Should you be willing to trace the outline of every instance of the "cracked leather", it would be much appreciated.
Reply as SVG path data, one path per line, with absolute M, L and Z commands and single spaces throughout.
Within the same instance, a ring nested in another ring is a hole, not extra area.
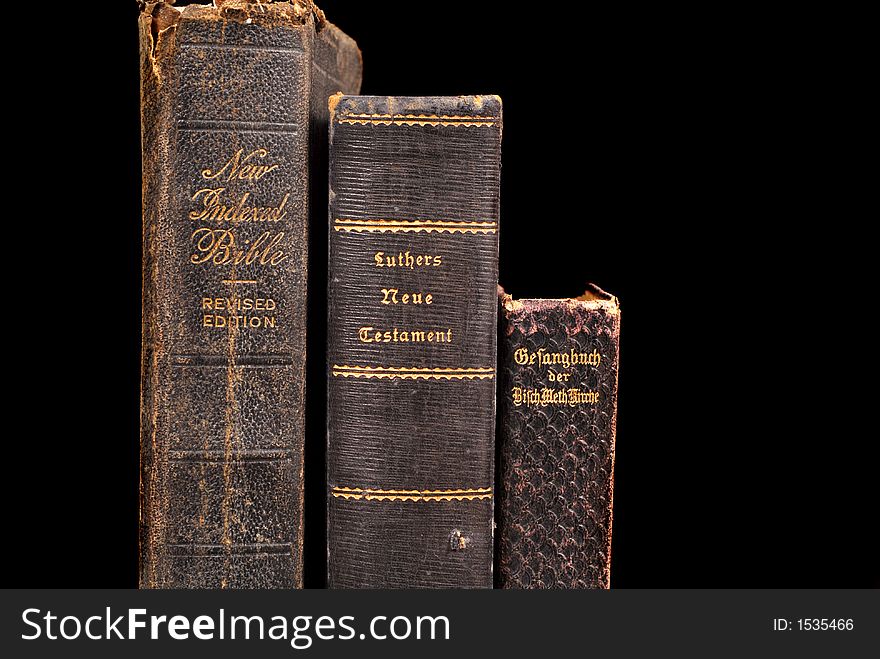
M 485 588 L 492 586 L 494 441 L 501 102 L 496 96 L 443 98 L 336 97 L 331 122 L 331 187 L 329 289 L 328 529 L 330 586 L 336 588 Z M 382 292 L 397 289 L 396 302 Z
M 140 586 L 154 588 L 292 588 L 302 584 L 304 393 L 308 216 L 310 206 L 325 218 L 326 188 L 309 200 L 309 167 L 327 166 L 315 136 L 327 130 L 326 97 L 337 90 L 358 91 L 362 67 L 356 44 L 328 22 L 310 1 L 250 3 L 228 0 L 215 6 L 146 3 L 140 17 L 143 157 L 143 318 L 140 517 Z
M 497 586 L 504 588 L 608 588 L 610 584 L 610 560 L 620 314 L 616 298 L 591 285 L 585 300 L 515 300 L 501 292 L 499 384 L 499 490 L 497 556 Z M 561 363 L 561 355 L 601 355 L 599 364 Z M 597 402 L 577 399 L 598 394 Z

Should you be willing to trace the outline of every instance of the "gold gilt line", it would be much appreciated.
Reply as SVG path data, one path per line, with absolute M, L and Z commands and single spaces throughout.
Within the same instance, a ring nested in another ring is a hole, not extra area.
M 352 113 L 343 116 L 347 118 L 366 119 L 419 119 L 442 120 L 462 120 L 485 121 L 495 121 L 499 118 L 495 116 L 477 115 L 448 115 L 426 114 L 393 114 L 371 113 Z
M 444 127 L 460 127 L 464 126 L 473 127 L 493 127 L 495 123 L 469 122 L 434 121 L 398 120 L 360 120 L 342 119 L 337 123 L 344 124 L 369 125 L 387 125 L 418 126 L 422 127 L 427 126 L 435 127 L 439 126 Z
M 458 222 L 428 220 L 418 221 L 384 220 L 385 219 L 367 220 L 336 219 L 334 229 L 338 231 L 353 232 L 427 232 L 472 233 L 484 233 L 489 234 L 497 232 L 497 222 L 486 221 Z
M 493 379 L 495 374 L 465 374 L 461 373 L 449 374 L 406 373 L 384 373 L 362 372 L 333 371 L 333 375 L 337 377 L 352 378 L 381 379 L 435 379 L 439 380 L 466 379 Z
M 463 494 L 486 493 L 491 493 L 492 487 L 474 488 L 446 489 L 389 489 L 367 488 L 353 488 L 341 486 L 332 486 L 333 491 L 356 493 L 385 494 L 420 494 L 424 495 L 443 494 Z
M 496 376 L 493 368 L 425 368 L 369 367 L 332 365 L 332 375 L 336 377 L 343 377 L 385 379 L 492 379 Z
M 496 226 L 497 223 L 493 221 L 458 221 L 436 220 L 399 220 L 377 219 L 351 219 L 337 218 L 335 221 L 340 224 L 377 224 L 393 226 L 415 224 L 438 225 L 453 225 L 476 226 L 482 226 L 491 227 Z
M 351 232 L 377 232 L 382 233 L 389 232 L 393 233 L 398 232 L 436 232 L 441 233 L 446 232 L 451 233 L 492 234 L 496 233 L 497 229 L 467 228 L 439 227 L 433 226 L 414 226 L 398 227 L 376 226 L 337 226 L 334 227 L 336 231 Z
M 360 378 L 386 380 L 490 380 L 494 378 L 494 375 L 468 375 L 457 373 L 446 375 L 439 375 L 428 373 L 351 373 L 344 371 L 333 371 L 333 375 L 348 378 Z
M 333 369 L 339 369 L 363 371 L 408 371 L 437 372 L 458 371 L 488 373 L 493 373 L 495 369 L 491 367 L 464 367 L 460 368 L 434 367 L 372 367 L 344 365 L 334 365 Z
M 338 123 L 345 124 L 374 125 L 385 125 L 452 126 L 482 126 L 491 127 L 497 124 L 498 117 L 492 116 L 437 115 L 421 114 L 417 115 L 413 114 L 402 115 L 396 114 L 348 114 L 338 119 Z
M 482 488 L 447 490 L 387 490 L 363 488 L 333 487 L 331 491 L 333 497 L 338 498 L 361 500 L 433 501 L 456 500 L 468 500 L 491 499 L 493 495 L 491 488 Z
M 363 495 L 338 493 L 334 492 L 332 496 L 339 498 L 361 500 L 388 500 L 411 501 L 434 501 L 463 500 L 473 500 L 492 499 L 492 494 L 472 495 L 438 496 L 425 496 L 427 497 L 408 495 Z

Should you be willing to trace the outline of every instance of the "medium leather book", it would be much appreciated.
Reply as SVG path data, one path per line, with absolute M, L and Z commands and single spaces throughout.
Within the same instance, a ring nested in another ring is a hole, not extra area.
M 328 498 L 329 586 L 336 588 L 489 588 L 492 584 L 497 303 L 496 299 L 502 106 L 497 96 L 423 97 L 410 98 L 338 96 L 331 99 L 328 402 Z
M 503 588 L 609 588 L 620 322 L 620 307 L 615 297 L 592 285 L 577 299 L 515 299 L 501 291 L 499 368 L 500 374 L 499 430 L 498 585 Z
M 140 586 L 152 588 L 292 588 L 302 584 L 304 371 L 306 343 L 307 242 L 309 207 L 326 208 L 326 195 L 309 200 L 310 160 L 318 160 L 309 136 L 327 124 L 326 97 L 335 89 L 357 91 L 362 70 L 356 44 L 328 22 L 311 2 L 249 3 L 231 0 L 211 6 L 147 3 L 140 17 L 143 157 L 143 319 L 140 520 Z

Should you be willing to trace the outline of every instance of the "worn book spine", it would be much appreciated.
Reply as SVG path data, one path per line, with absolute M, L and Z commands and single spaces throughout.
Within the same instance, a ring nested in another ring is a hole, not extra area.
M 504 588 L 609 588 L 620 320 L 618 299 L 592 285 L 577 299 L 515 299 L 501 292 L 499 371 L 499 497 L 497 554 L 498 561 L 497 586 Z
M 143 318 L 140 516 L 140 586 L 152 588 L 292 588 L 302 584 L 304 371 L 306 343 L 307 245 L 309 209 L 310 134 L 327 123 L 327 112 L 310 97 L 330 89 L 358 90 L 361 66 L 355 43 L 327 22 L 311 2 L 218 2 L 211 6 L 146 3 L 140 17 L 143 161 Z
M 501 104 L 497 96 L 401 98 L 339 96 L 331 99 L 328 409 L 328 508 L 329 586 L 337 588 L 479 588 L 492 586 L 495 411 Z

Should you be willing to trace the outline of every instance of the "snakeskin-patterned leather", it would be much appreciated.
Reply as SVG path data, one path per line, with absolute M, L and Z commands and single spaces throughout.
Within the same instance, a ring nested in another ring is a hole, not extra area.
M 498 587 L 507 588 L 608 588 L 610 584 L 610 557 L 620 315 L 617 299 L 592 286 L 588 294 L 593 300 L 515 300 L 502 295 L 499 405 L 501 409 L 499 447 Z M 534 390 L 575 388 L 599 393 L 599 400 L 593 404 L 565 405 L 515 405 L 513 391 L 517 387 Z M 525 348 L 531 356 L 542 349 L 547 353 L 597 353 L 602 357 L 598 365 L 550 366 L 515 362 L 515 351 Z M 551 381 L 549 371 L 570 375 L 567 382 Z

